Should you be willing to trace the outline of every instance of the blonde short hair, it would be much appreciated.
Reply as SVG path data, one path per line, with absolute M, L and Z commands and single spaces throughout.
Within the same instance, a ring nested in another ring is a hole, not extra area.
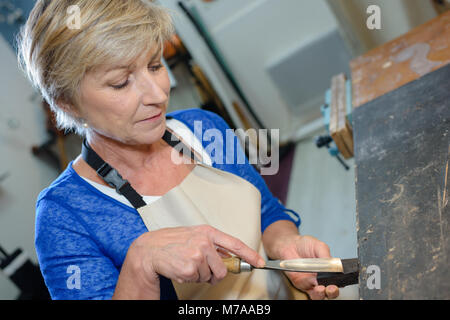
M 64 101 L 75 108 L 79 107 L 80 85 L 86 73 L 99 67 L 132 62 L 141 55 L 156 47 L 162 50 L 164 42 L 170 39 L 174 31 L 171 17 L 169 11 L 150 0 L 37 0 L 26 22 L 22 27 L 17 38 L 18 58 L 19 66 L 47 102 L 54 113 L 58 127 L 65 130 L 74 129 L 78 134 L 85 135 L 81 121 L 59 106 L 57 102 Z M 69 7 L 76 5 L 81 17 L 79 28 L 68 27 Z

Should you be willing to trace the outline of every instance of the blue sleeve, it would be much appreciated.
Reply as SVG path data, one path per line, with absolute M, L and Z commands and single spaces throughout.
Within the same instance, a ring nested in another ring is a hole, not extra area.
M 248 158 L 246 157 L 238 137 L 233 132 L 234 145 L 237 146 L 234 154 L 234 160 L 232 164 L 224 164 L 222 167 L 226 170 L 237 174 L 251 183 L 258 188 L 261 194 L 261 232 L 263 233 L 268 226 L 273 223 L 280 220 L 285 220 L 292 221 L 298 228 L 301 222 L 300 216 L 295 211 L 288 209 L 275 197 L 273 195 L 258 171 L 250 164 Z M 205 113 L 208 114 L 214 123 L 216 128 L 220 130 L 225 138 L 226 136 L 226 130 L 232 130 L 225 121 L 225 120 L 218 115 L 212 112 L 201 110 Z M 239 152 L 241 157 L 245 159 L 245 163 L 239 164 L 237 160 Z M 224 158 L 229 156 L 226 152 L 227 144 L 224 143 Z
M 46 284 L 53 300 L 96 300 L 111 299 L 118 279 L 119 272 L 110 259 L 104 255 L 87 230 L 82 224 L 74 212 L 70 212 L 62 205 L 55 201 L 44 198 L 37 201 L 36 210 L 36 229 L 35 244 L 40 267 Z

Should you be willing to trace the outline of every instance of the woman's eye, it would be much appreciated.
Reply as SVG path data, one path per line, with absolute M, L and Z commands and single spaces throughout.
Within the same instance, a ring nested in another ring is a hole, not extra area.
M 125 82 L 119 85 L 112 85 L 110 86 L 116 90 L 119 90 L 126 87 L 128 85 L 129 81 L 127 79 Z M 160 70 L 163 66 L 162 64 L 157 64 L 159 65 L 149 66 L 149 68 L 152 72 L 156 72 Z
M 154 72 L 155 72 L 161 69 L 163 66 L 162 64 L 157 64 L 159 65 L 149 66 L 149 68 L 150 70 Z
M 127 86 L 128 84 L 128 80 L 126 80 L 123 84 L 117 85 L 112 85 L 113 88 L 117 90 L 121 89 Z

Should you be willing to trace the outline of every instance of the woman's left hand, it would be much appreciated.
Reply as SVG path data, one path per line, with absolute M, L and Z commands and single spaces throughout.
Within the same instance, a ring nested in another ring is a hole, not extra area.
M 330 258 L 330 249 L 325 243 L 311 236 L 306 236 L 290 234 L 285 236 L 283 240 L 278 243 L 284 243 L 278 248 L 280 257 L 282 260 L 304 258 Z M 333 299 L 339 295 L 339 288 L 333 284 L 326 287 L 322 285 L 318 285 L 316 273 L 286 272 L 286 274 L 294 286 L 302 291 L 307 293 L 312 300 L 319 300 L 327 298 Z

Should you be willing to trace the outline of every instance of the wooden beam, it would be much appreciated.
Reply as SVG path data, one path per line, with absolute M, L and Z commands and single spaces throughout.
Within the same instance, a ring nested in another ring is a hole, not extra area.
M 330 121 L 329 130 L 332 138 L 336 144 L 342 156 L 346 159 L 353 157 L 353 138 L 351 130 L 351 127 L 346 118 L 346 78 L 344 74 L 339 74 L 332 78 L 331 90 Z

